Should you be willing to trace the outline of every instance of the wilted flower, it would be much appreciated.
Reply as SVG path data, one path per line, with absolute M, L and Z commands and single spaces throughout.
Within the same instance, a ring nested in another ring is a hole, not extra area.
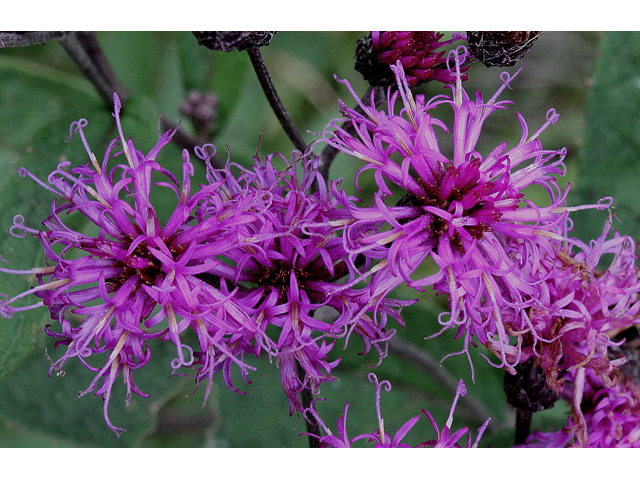
M 538 258 L 525 251 L 517 252 L 506 249 L 511 255 L 521 255 L 525 261 L 522 268 L 530 273 L 539 293 L 531 302 L 520 323 L 513 323 L 514 318 L 507 312 L 503 316 L 503 321 L 521 346 L 519 350 L 507 347 L 505 351 L 510 362 L 519 357 L 521 362 L 533 357 L 546 373 L 548 386 L 558 393 L 562 393 L 563 373 L 581 367 L 592 371 L 609 385 L 609 375 L 625 358 L 610 360 L 607 348 L 617 344 L 611 339 L 611 333 L 639 322 L 636 317 L 640 308 L 640 280 L 636 266 L 635 243 L 632 238 L 615 233 L 608 239 L 611 223 L 609 219 L 601 236 L 587 245 L 579 240 L 568 237 L 564 240 L 550 240 L 551 250 L 541 250 Z M 489 349 L 495 349 L 488 341 Z M 610 264 L 602 265 L 606 260 Z
M 260 47 L 268 45 L 276 32 L 274 31 L 205 31 L 199 32 L 192 32 L 200 44 L 212 50 L 230 52 L 234 50 L 243 51 L 255 47 Z
M 539 31 L 467 31 L 467 43 L 472 55 L 488 67 L 498 66 L 503 67 L 512 66 L 530 50 L 534 42 L 543 32 Z
M 458 337 L 464 336 L 463 353 L 467 354 L 475 336 L 483 345 L 490 341 L 501 360 L 500 366 L 510 371 L 519 360 L 518 355 L 508 356 L 510 337 L 503 320 L 503 311 L 511 309 L 512 324 L 522 324 L 531 300 L 539 294 L 536 279 L 524 269 L 524 258 L 506 250 L 510 241 L 526 249 L 527 258 L 537 259 L 546 251 L 552 251 L 551 239 L 560 239 L 567 212 L 587 207 L 565 207 L 566 192 L 561 191 L 553 176 L 564 175 L 564 150 L 543 150 L 538 136 L 559 118 L 554 109 L 549 110 L 544 124 L 531 136 L 522 115 L 517 114 L 523 133 L 518 144 L 508 150 L 506 141 L 484 156 L 476 149 L 484 123 L 493 112 L 512 102 L 496 100 L 515 77 L 503 72 L 501 88 L 486 102 L 478 91 L 473 101 L 462 87 L 461 63 L 467 50 L 460 46 L 459 51 L 451 52 L 455 65 L 452 75 L 457 79 L 451 97 L 439 95 L 426 102 L 424 95 L 412 96 L 400 62 L 393 68 L 397 76 L 398 92 L 389 93 L 388 111 L 378 111 L 373 102 L 367 106 L 358 101 L 362 114 L 341 104 L 342 112 L 356 132 L 353 136 L 333 121 L 334 130 L 324 133 L 327 143 L 365 162 L 358 175 L 372 169 L 378 188 L 372 207 L 362 207 L 353 202 L 345 202 L 355 220 L 345 228 L 344 237 L 352 258 L 362 255 L 380 262 L 359 278 L 373 274 L 370 288 L 371 298 L 381 298 L 404 281 L 417 290 L 432 284 L 437 293 L 446 293 L 450 299 L 450 311 L 438 319 L 444 328 L 458 328 Z M 433 116 L 435 107 L 449 104 L 453 110 L 453 153 L 448 157 L 440 149 L 435 126 L 449 132 L 445 124 Z M 525 198 L 524 189 L 532 185 L 540 185 L 549 195 L 548 206 L 540 206 Z M 411 279 L 412 274 L 428 257 L 435 263 L 436 272 L 422 279 Z M 388 182 L 401 188 L 405 196 L 394 201 Z M 393 109 L 399 97 L 403 108 L 396 114 Z M 608 204 L 603 202 L 594 208 L 606 208 Z
M 350 448 L 352 444 L 362 439 L 367 439 L 369 443 L 373 443 L 376 448 L 411 448 L 411 446 L 401 442 L 406 435 L 420 419 L 419 415 L 408 420 L 395 434 L 393 438 L 384 430 L 384 421 L 381 416 L 380 399 L 381 390 L 383 386 L 387 392 L 391 390 L 391 384 L 387 381 L 378 382 L 376 375 L 370 372 L 369 379 L 376 387 L 376 409 L 379 427 L 374 433 L 362 434 L 349 439 L 346 429 L 346 421 L 349 403 L 346 404 L 343 416 L 337 421 L 338 436 L 334 436 L 331 431 L 322 421 L 315 410 L 313 405 L 305 411 L 305 415 L 311 415 L 327 435 L 320 436 L 309 434 L 303 434 L 318 438 L 321 447 Z M 449 416 L 441 432 L 434 418 L 426 410 L 421 409 L 429 420 L 437 436 L 436 440 L 430 440 L 419 443 L 416 448 L 430 447 L 443 448 L 451 448 L 462 447 L 457 442 L 467 433 L 466 448 L 475 448 L 491 419 L 487 419 L 478 430 L 478 434 L 475 441 L 471 444 L 471 434 L 468 427 L 462 428 L 451 435 L 451 429 L 455 407 L 460 396 L 466 395 L 466 388 L 462 380 L 458 384 L 455 398 L 452 405 Z
M 199 136 L 204 137 L 208 136 L 213 129 L 217 118 L 217 113 L 218 99 L 215 94 L 209 91 L 205 92 L 201 92 L 197 90 L 192 90 L 188 92 L 187 96 L 180 106 L 180 113 L 191 120 Z

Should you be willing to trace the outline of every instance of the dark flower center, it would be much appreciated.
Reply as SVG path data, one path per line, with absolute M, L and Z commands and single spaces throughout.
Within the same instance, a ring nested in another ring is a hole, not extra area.
M 282 304 L 288 301 L 287 293 L 291 285 L 291 275 L 294 274 L 297 284 L 297 289 L 305 291 L 310 298 L 323 298 L 325 294 L 308 284 L 311 282 L 331 282 L 339 279 L 348 274 L 348 269 L 343 259 L 334 265 L 334 273 L 332 276 L 329 270 L 323 263 L 319 255 L 314 259 L 302 266 L 292 265 L 292 262 L 288 260 L 273 260 L 270 265 L 258 264 L 248 280 L 250 283 L 259 287 L 264 286 L 276 288 L 279 292 L 279 297 L 278 304 Z
M 123 285 L 127 280 L 133 276 L 138 276 L 140 284 L 145 284 L 150 286 L 159 284 L 164 277 L 165 273 L 162 269 L 162 262 L 155 257 L 150 251 L 146 241 L 141 241 L 135 248 L 131 254 L 127 256 L 124 260 L 117 260 L 116 263 L 121 269 L 120 274 L 105 281 L 110 284 L 116 289 Z M 172 238 L 163 239 L 173 258 L 179 257 L 184 250 L 181 246 L 175 247 L 171 245 Z M 134 239 L 128 236 L 123 242 L 125 248 L 132 243 Z
M 144 259 L 148 262 L 148 266 L 134 270 L 125 265 L 125 268 L 129 270 L 133 270 L 129 275 L 137 274 L 140 278 L 142 282 L 148 285 L 154 285 L 159 273 L 161 272 L 161 262 L 151 255 L 147 247 L 146 242 L 142 242 L 134 249 L 133 256 L 139 259 Z
M 457 207 L 462 204 L 461 217 L 473 218 L 478 222 L 474 225 L 468 225 L 464 227 L 471 237 L 477 240 L 481 239 L 487 231 L 491 229 L 489 222 L 497 221 L 503 215 L 494 204 L 495 200 L 492 194 L 498 191 L 501 187 L 497 182 L 480 182 L 479 160 L 473 160 L 458 167 L 450 167 L 444 172 L 434 172 L 433 181 L 427 183 L 421 177 L 417 180 L 422 188 L 423 194 L 417 195 L 408 193 L 398 201 L 397 206 L 432 207 L 454 214 Z M 449 233 L 452 229 L 450 221 L 432 212 L 424 212 L 432 217 L 429 227 L 430 233 L 429 242 L 437 247 L 439 238 Z M 450 240 L 453 249 L 460 254 L 464 254 L 464 244 L 456 228 Z M 400 223 L 405 224 L 417 218 L 417 216 L 401 219 Z

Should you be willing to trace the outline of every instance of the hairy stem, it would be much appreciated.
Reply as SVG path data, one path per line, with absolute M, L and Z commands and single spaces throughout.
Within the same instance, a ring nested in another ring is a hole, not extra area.
M 285 132 L 296 148 L 302 152 L 305 152 L 308 146 L 287 112 L 278 95 L 262 55 L 259 47 L 252 47 L 247 50 L 252 64 L 258 78 L 259 82 L 272 109 Z

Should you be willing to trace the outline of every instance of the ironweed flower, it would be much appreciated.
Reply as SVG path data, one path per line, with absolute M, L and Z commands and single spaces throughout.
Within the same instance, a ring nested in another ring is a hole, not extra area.
M 346 210 L 340 208 L 331 191 L 338 189 L 334 183 L 330 190 L 316 169 L 317 160 L 295 157 L 290 161 L 280 154 L 272 154 L 262 160 L 256 156 L 254 166 L 244 173 L 251 178 L 251 186 L 255 194 L 268 198 L 268 204 L 261 213 L 261 222 L 252 222 L 249 228 L 250 239 L 241 246 L 224 252 L 225 261 L 213 267 L 209 273 L 220 279 L 220 289 L 225 293 L 230 289 L 237 289 L 234 299 L 250 317 L 257 330 L 255 341 L 251 343 L 251 353 L 257 356 L 264 351 L 279 362 L 282 383 L 290 404 L 290 413 L 302 410 L 297 394 L 305 388 L 317 393 L 321 383 L 333 380 L 330 372 L 340 360 L 328 361 L 328 355 L 338 337 L 349 338 L 353 332 L 364 340 L 365 354 L 373 346 L 382 358 L 386 353 L 384 346 L 394 330 L 386 330 L 388 314 L 402 323 L 398 308 L 410 302 L 382 299 L 374 308 L 365 292 L 349 288 L 336 293 L 331 292 L 337 280 L 354 278 L 354 270 L 348 261 L 340 235 L 345 222 Z M 335 313 L 321 317 L 314 313 L 321 308 Z M 315 181 L 320 187 L 315 193 L 310 192 Z M 212 181 L 218 173 L 210 168 L 209 174 Z M 283 169 L 275 168 L 276 161 L 283 162 Z M 208 222 L 206 214 L 198 220 Z M 298 368 L 304 372 L 301 379 Z
M 608 354 L 608 347 L 617 345 L 611 338 L 612 332 L 640 322 L 636 317 L 640 308 L 640 281 L 636 265 L 635 244 L 632 238 L 620 235 L 616 232 L 609 238 L 611 223 L 611 218 L 606 223 L 602 234 L 598 239 L 586 244 L 577 239 L 550 240 L 551 250 L 540 251 L 540 257 L 529 255 L 527 251 L 517 252 L 506 249 L 509 253 L 520 255 L 526 260 L 523 269 L 529 271 L 540 294 L 532 299 L 520 322 L 513 322 L 514 318 L 507 313 L 502 317 L 512 336 L 517 338 L 521 349 L 506 348 L 505 352 L 510 362 L 520 355 L 520 362 L 533 358 L 546 372 L 548 386 L 558 393 L 562 393 L 563 373 L 581 367 L 594 372 L 609 386 L 609 374 L 618 366 L 624 363 L 624 358 L 611 360 Z M 602 263 L 606 260 L 610 262 L 604 270 Z M 494 350 L 492 343 L 488 341 L 487 346 Z M 572 251 L 577 246 L 577 253 Z
M 633 381 L 619 372 L 614 373 L 613 378 L 606 382 L 593 371 L 581 367 L 570 372 L 567 379 L 567 384 L 574 384 L 571 388 L 565 384 L 565 399 L 571 403 L 573 412 L 568 418 L 567 426 L 556 432 L 536 432 L 528 438 L 525 447 L 539 447 L 558 448 L 567 446 L 572 447 L 606 448 L 619 447 L 640 447 L 640 387 Z
M 431 80 L 447 83 L 455 82 L 455 78 L 446 67 L 443 57 L 448 46 L 455 42 L 466 38 L 465 34 L 453 33 L 451 39 L 442 41 L 443 33 L 424 31 L 373 31 L 358 41 L 356 49 L 356 62 L 355 67 L 372 86 L 389 86 L 395 84 L 395 75 L 390 67 L 400 62 L 404 68 L 407 84 L 412 87 Z M 462 67 L 462 71 L 466 71 L 469 67 Z M 466 75 L 462 75 L 462 79 L 466 81 Z
M 10 273 L 35 274 L 39 285 L 8 300 L 4 294 L 0 309 L 3 316 L 10 317 L 14 311 L 47 306 L 53 319 L 60 323 L 60 331 L 45 329 L 49 335 L 59 339 L 55 346 L 67 345 L 64 355 L 52 365 L 51 370 L 61 371 L 68 360 L 75 357 L 97 374 L 91 384 L 81 395 L 94 391 L 104 399 L 104 416 L 109 427 L 117 433 L 121 430 L 110 422 L 107 411 L 112 387 L 117 377 L 122 374 L 127 388 L 127 404 L 133 393 L 146 397 L 134 384 L 132 373 L 149 362 L 151 353 L 146 341 L 160 337 L 175 344 L 178 356 L 170 363 L 173 371 L 194 363 L 194 349 L 181 339 L 184 330 L 192 329 L 197 336 L 201 355 L 207 355 L 214 364 L 237 363 L 244 374 L 249 367 L 242 362 L 233 346 L 238 336 L 254 336 L 256 328 L 249 317 L 232 298 L 234 292 L 222 292 L 198 278 L 220 262 L 216 257 L 247 236 L 242 232 L 246 224 L 256 221 L 265 201 L 262 197 L 240 196 L 230 203 L 223 195 L 225 179 L 206 185 L 192 196 L 190 178 L 194 172 L 186 149 L 183 154 L 182 183 L 158 163 L 157 156 L 176 131 L 166 131 L 147 155 L 135 149 L 133 141 L 124 139 L 119 115 L 121 104 L 114 93 L 115 113 L 119 136 L 110 143 L 100 165 L 87 143 L 83 131 L 88 121 L 82 119 L 72 124 L 70 138 L 74 131 L 79 135 L 91 162 L 68 170 L 70 162 L 63 162 L 50 174 L 47 184 L 24 169 L 19 170 L 20 175 L 29 177 L 56 196 L 42 230 L 34 230 L 24 225 L 22 215 L 15 218 L 12 234 L 23 237 L 28 233 L 39 238 L 45 251 L 46 266 L 24 271 L 2 269 Z M 158 188 L 174 193 L 177 206 L 165 224 L 161 225 L 149 196 Z M 91 235 L 73 230 L 62 220 L 62 214 L 83 215 L 97 230 Z M 209 222 L 193 222 L 199 212 L 215 203 L 220 206 Z M 15 302 L 31 293 L 41 301 L 25 307 L 16 307 Z M 106 353 L 106 361 L 102 367 L 89 366 L 90 356 Z M 124 159 L 125 163 L 112 164 L 115 158 Z M 85 317 L 78 322 L 70 313 Z
M 381 415 L 380 400 L 382 386 L 387 392 L 391 390 L 391 384 L 386 380 L 379 382 L 375 374 L 370 373 L 368 378 L 376 387 L 376 409 L 379 427 L 375 432 L 358 435 L 350 439 L 346 430 L 346 421 L 349 403 L 346 404 L 343 416 L 337 422 L 338 435 L 334 436 L 331 431 L 322 421 L 315 410 L 313 405 L 318 399 L 314 400 L 310 408 L 305 410 L 305 415 L 311 415 L 326 434 L 322 436 L 304 433 L 301 435 L 308 435 L 318 439 L 321 447 L 344 448 L 350 448 L 352 444 L 362 439 L 367 439 L 369 443 L 373 443 L 375 448 L 412 448 L 407 443 L 401 443 L 403 439 L 419 420 L 420 416 L 416 416 L 407 421 L 395 434 L 393 438 L 384 430 L 384 421 Z M 479 429 L 476 439 L 472 445 L 470 429 L 465 427 L 452 434 L 451 429 L 455 407 L 460 396 L 466 395 L 466 388 L 462 380 L 458 384 L 455 397 L 447 421 L 441 432 L 435 420 L 428 411 L 421 409 L 429 420 L 437 436 L 435 440 L 429 440 L 419 443 L 416 448 L 432 447 L 439 448 L 453 448 L 462 447 L 457 443 L 465 434 L 467 435 L 466 448 L 476 448 L 481 437 L 491 419 L 487 419 Z
M 506 251 L 508 242 L 522 244 L 530 258 L 540 258 L 542 251 L 551 251 L 550 240 L 559 239 L 569 211 L 584 208 L 605 208 L 611 203 L 603 200 L 598 206 L 565 207 L 566 192 L 562 192 L 554 177 L 563 174 L 565 150 L 544 150 L 539 135 L 559 118 L 554 109 L 549 110 L 544 124 L 531 136 L 523 117 L 517 113 L 522 130 L 521 140 L 510 149 L 505 141 L 484 156 L 477 149 L 484 123 L 492 113 L 512 102 L 496 100 L 515 78 L 504 71 L 501 76 L 503 84 L 487 102 L 479 92 L 472 100 L 462 86 L 461 65 L 467 50 L 461 46 L 449 56 L 455 63 L 452 72 L 456 80 L 451 96 L 439 95 L 427 101 L 423 95 L 412 96 L 401 62 L 392 67 L 397 76 L 398 92 L 389 92 L 387 112 L 377 110 L 372 100 L 370 107 L 358 101 L 362 114 L 341 104 L 341 110 L 356 132 L 353 136 L 341 128 L 337 120 L 332 122 L 333 130 L 325 130 L 324 140 L 332 146 L 365 162 L 358 175 L 372 170 L 378 189 L 371 206 L 365 207 L 343 200 L 355 221 L 345 228 L 344 240 L 353 260 L 358 254 L 379 262 L 355 280 L 371 275 L 370 292 L 371 298 L 381 298 L 402 282 L 419 290 L 431 285 L 439 293 L 448 294 L 451 310 L 441 315 L 439 321 L 443 329 L 458 328 L 457 338 L 464 337 L 464 350 L 449 355 L 465 353 L 469 359 L 469 345 L 474 345 L 474 337 L 485 346 L 490 341 L 501 360 L 499 366 L 511 371 L 520 358 L 511 356 L 510 337 L 503 320 L 503 311 L 510 308 L 520 324 L 532 298 L 539 294 L 533 276 L 523 269 L 524 259 Z M 449 157 L 440 149 L 436 127 L 449 134 L 447 126 L 433 115 L 439 105 L 449 105 L 455 114 L 452 129 L 453 151 Z M 548 206 L 540 206 L 525 197 L 523 190 L 532 185 L 540 186 L 549 194 Z M 412 279 L 412 274 L 428 257 L 435 264 L 436 272 L 421 279 Z M 404 197 L 395 201 L 388 182 L 404 190 Z M 402 106 L 397 114 L 394 109 L 399 98 Z M 340 81 L 345 84 L 357 98 L 347 81 Z

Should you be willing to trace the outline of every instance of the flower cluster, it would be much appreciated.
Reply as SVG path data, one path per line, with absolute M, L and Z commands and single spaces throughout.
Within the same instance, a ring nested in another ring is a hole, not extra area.
M 502 86 L 488 100 L 479 91 L 472 98 L 462 86 L 471 57 L 501 64 L 520 58 L 540 32 L 512 32 L 503 41 L 471 31 L 472 56 L 464 46 L 445 54 L 445 48 L 466 36 L 457 34 L 445 42 L 437 32 L 372 32 L 357 44 L 356 67 L 374 87 L 387 86 L 386 109 L 377 107 L 382 88 L 372 88 L 369 104 L 359 98 L 347 80 L 342 80 L 358 104 L 353 109 L 340 102 L 342 118 L 333 120 L 322 134 L 322 142 L 363 162 L 354 181 L 359 191 L 361 178 L 371 175 L 376 189 L 370 202 L 353 197 L 319 173 L 318 164 L 328 168 L 329 157 L 295 150 L 290 158 L 278 153 L 254 158 L 250 167 L 228 161 L 223 169 L 212 166 L 216 148 L 207 143 L 193 152 L 205 166 L 206 182 L 192 187 L 195 170 L 188 151 L 183 150 L 181 178 L 162 166 L 157 157 L 178 129 L 167 130 L 148 153 L 140 152 L 122 131 L 119 96 L 113 95 L 118 136 L 110 142 L 100 163 L 85 140 L 86 119 L 72 123 L 69 138 L 78 134 L 90 161 L 80 166 L 63 160 L 44 181 L 24 168 L 17 170 L 55 196 L 41 230 L 28 227 L 23 216 L 15 215 L 11 235 L 37 237 L 45 252 L 45 265 L 27 270 L 0 269 L 4 273 L 34 276 L 37 285 L 11 298 L 0 293 L 0 314 L 8 319 L 17 311 L 46 306 L 53 322 L 44 329 L 65 352 L 51 364 L 49 375 L 76 359 L 96 374 L 81 396 L 93 392 L 103 398 L 105 423 L 117 434 L 123 429 L 113 425 L 107 411 L 116 378 L 124 379 L 128 404 L 133 394 L 148 397 L 134 382 L 134 372 L 150 363 L 153 341 L 171 342 L 176 350 L 167 373 L 194 378 L 197 390 L 204 381 L 206 402 L 218 371 L 229 389 L 243 394 L 232 382 L 232 369 L 238 369 L 245 382 L 253 368 L 246 359 L 263 355 L 276 362 L 291 415 L 301 412 L 310 425 L 318 424 L 325 434 L 308 434 L 325 447 L 348 447 L 362 439 L 378 447 L 410 447 L 402 441 L 422 416 L 411 417 L 392 437 L 385 429 L 380 406 L 381 389 L 390 390 L 390 383 L 368 375 L 376 390 L 377 430 L 351 437 L 346 433 L 347 403 L 334 436 L 313 407 L 299 398 L 304 393 L 320 394 L 322 384 L 332 381 L 340 360 L 332 351 L 339 338 L 347 345 L 354 334 L 363 342 L 363 354 L 373 351 L 382 362 L 396 322 L 402 327 L 401 308 L 416 301 L 389 298 L 399 285 L 447 296 L 449 309 L 438 316 L 435 336 L 452 328 L 463 349 L 444 356 L 466 354 L 474 377 L 470 349 L 480 344 L 488 349 L 487 362 L 511 375 L 505 382 L 511 405 L 527 413 L 547 408 L 561 396 L 573 406 L 567 426 L 558 432 L 533 434 L 525 446 L 640 446 L 638 371 L 630 376 L 621 369 L 627 358 L 611 353 L 623 344 L 614 336 L 640 321 L 640 274 L 633 239 L 611 232 L 611 216 L 599 238 L 587 243 L 571 237 L 572 212 L 586 208 L 607 209 L 613 201 L 607 197 L 595 205 L 567 206 L 568 189 L 561 189 L 556 178 L 565 174 L 565 150 L 544 149 L 539 137 L 560 116 L 550 108 L 542 125 L 532 135 L 522 115 L 516 114 L 522 133 L 519 141 L 486 147 L 480 140 L 486 120 L 498 110 L 507 110 L 511 102 L 498 99 L 519 73 L 501 75 Z M 422 409 L 437 435 L 416 447 L 476 447 L 490 419 L 481 426 L 473 444 L 468 427 L 452 432 L 453 412 L 466 387 L 460 380 L 447 422 L 441 430 L 430 413 Z M 201 44 L 222 51 L 253 49 L 268 44 L 275 32 L 193 32 Z M 451 93 L 428 98 L 410 89 L 430 79 L 446 83 Z M 165 220 L 152 200 L 165 193 L 176 203 Z M 204 135 L 212 129 L 211 119 L 201 116 L 198 130 Z M 435 115 L 444 108 L 453 110 L 450 126 Z M 542 193 L 543 201 L 529 199 L 530 186 Z M 84 221 L 81 229 L 68 219 L 75 216 Z M 196 107 L 182 111 L 197 116 Z M 32 294 L 36 302 L 22 304 Z
M 83 394 L 96 390 L 104 399 L 105 420 L 114 431 L 122 430 L 111 424 L 107 411 L 114 380 L 122 374 L 127 387 L 127 404 L 133 393 L 147 397 L 133 382 L 133 371 L 147 365 L 152 355 L 147 341 L 158 338 L 175 344 L 177 355 L 170 365 L 174 374 L 183 375 L 181 367 L 197 369 L 196 382 L 208 381 L 205 402 L 215 373 L 222 370 L 228 387 L 238 392 L 231 382 L 231 366 L 238 365 L 244 379 L 251 368 L 242 358 L 263 352 L 279 361 L 283 386 L 291 406 L 291 413 L 303 410 L 296 395 L 305 388 L 317 393 L 321 382 L 332 381 L 331 369 L 340 361 L 327 359 L 336 338 L 348 338 L 354 332 L 365 340 L 365 354 L 373 345 L 382 357 L 387 353 L 383 345 L 394 332 L 385 328 L 389 314 L 400 322 L 399 310 L 406 302 L 384 299 L 374 305 L 363 291 L 350 288 L 334 293 L 328 291 L 333 282 L 356 277 L 338 234 L 348 220 L 333 198 L 338 186 L 327 187 L 312 163 L 295 158 L 277 170 L 273 154 L 249 169 L 228 163 L 224 170 L 212 169 L 210 159 L 216 151 L 209 144 L 194 151 L 207 165 L 207 183 L 192 193 L 190 178 L 195 172 L 186 149 L 183 154 L 182 183 L 156 161 L 160 150 L 170 141 L 176 130 L 166 131 L 147 155 L 135 149 L 132 139 L 125 140 L 121 127 L 119 98 L 114 94 L 115 115 L 119 136 L 111 142 L 100 165 L 87 143 L 83 131 L 87 120 L 75 121 L 71 128 L 80 135 L 91 162 L 68 170 L 69 162 L 62 162 L 45 183 L 24 169 L 20 171 L 63 200 L 54 200 L 43 230 L 30 229 L 18 215 L 11 233 L 20 237 L 28 233 L 39 238 L 46 253 L 46 266 L 26 271 L 2 269 L 13 274 L 35 274 L 39 285 L 8 300 L 4 295 L 0 308 L 6 318 L 16 310 L 47 306 L 60 331 L 47 326 L 47 332 L 68 348 L 51 367 L 61 371 L 68 360 L 75 357 L 97 374 Z M 151 200 L 152 190 L 165 188 L 176 196 L 176 207 L 165 224 L 161 225 Z M 91 236 L 71 229 L 61 217 L 74 212 L 87 218 L 98 232 Z M 91 367 L 88 357 L 106 352 L 108 358 L 102 367 Z M 31 293 L 41 301 L 25 307 L 16 307 L 16 302 Z M 337 313 L 323 320 L 313 316 L 320 307 Z M 186 330 L 194 332 L 198 345 L 189 345 L 184 339 Z M 310 190 L 314 182 L 321 184 L 314 194 Z M 127 162 L 111 165 L 118 156 Z
M 370 373 L 368 378 L 376 387 L 376 409 L 379 428 L 375 432 L 362 434 L 349 438 L 346 427 L 346 422 L 349 403 L 346 404 L 343 416 L 337 422 L 338 435 L 336 436 L 327 428 L 318 415 L 313 405 L 305 411 L 305 415 L 311 416 L 326 433 L 322 436 L 307 434 L 318 439 L 321 447 L 344 448 L 350 448 L 352 444 L 365 438 L 377 448 L 410 448 L 411 446 L 401 441 L 420 419 L 420 415 L 414 417 L 407 421 L 395 434 L 393 438 L 384 430 L 384 421 L 381 415 L 380 399 L 382 386 L 387 392 L 391 390 L 391 384 L 385 380 L 379 383 L 375 374 Z M 466 396 L 466 387 L 461 379 L 445 426 L 440 430 L 435 420 L 428 411 L 421 409 L 430 422 L 436 434 L 436 439 L 419 443 L 416 448 L 432 447 L 439 448 L 457 448 L 462 446 L 457 443 L 466 433 L 466 448 L 475 448 L 491 419 L 487 419 L 479 429 L 475 441 L 471 444 L 471 434 L 466 426 L 452 434 L 451 430 L 453 415 L 459 396 Z

